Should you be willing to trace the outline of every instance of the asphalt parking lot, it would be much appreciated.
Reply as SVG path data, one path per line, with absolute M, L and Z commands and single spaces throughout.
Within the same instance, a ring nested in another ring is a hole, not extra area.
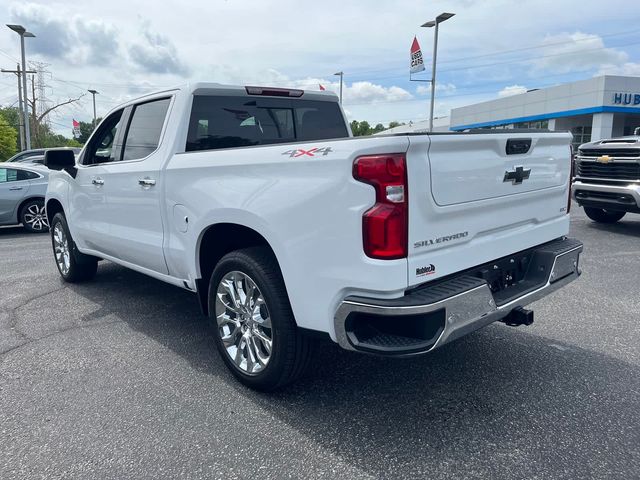
M 94 282 L 75 286 L 62 284 L 54 265 L 48 235 L 26 235 L 21 228 L 0 228 L 0 478 L 323 478 L 639 478 L 640 467 L 640 216 L 629 215 L 616 226 L 595 225 L 575 207 L 571 234 L 585 243 L 582 278 L 534 305 L 536 320 L 532 327 L 510 328 L 498 323 L 419 359 L 394 360 L 348 353 L 330 344 L 320 344 L 309 377 L 287 390 L 269 395 L 255 393 L 236 383 L 219 358 L 194 295 L 104 261 Z

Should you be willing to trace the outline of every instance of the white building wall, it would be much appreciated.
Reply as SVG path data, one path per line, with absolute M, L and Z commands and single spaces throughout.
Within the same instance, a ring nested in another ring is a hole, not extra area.
M 611 138 L 613 133 L 614 114 L 609 112 L 605 113 L 599 113 L 593 115 L 591 136 L 591 141 L 594 141 L 607 138 Z

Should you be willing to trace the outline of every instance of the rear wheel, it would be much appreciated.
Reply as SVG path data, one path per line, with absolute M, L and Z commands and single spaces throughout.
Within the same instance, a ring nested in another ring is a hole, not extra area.
M 21 209 L 20 214 L 20 220 L 26 230 L 32 233 L 39 233 L 48 232 L 49 226 L 46 215 L 44 201 L 39 199 L 29 200 Z
M 233 252 L 223 257 L 213 271 L 209 287 L 209 309 L 217 347 L 226 365 L 243 384 L 258 390 L 269 391 L 282 387 L 294 381 L 304 373 L 310 358 L 310 340 L 302 335 L 297 328 L 277 261 L 268 249 L 261 247 L 254 247 Z
M 622 211 L 614 211 L 591 207 L 586 207 L 585 205 L 584 209 L 587 216 L 592 220 L 599 223 L 614 223 L 620 220 L 625 216 L 626 212 Z
M 66 220 L 62 213 L 57 213 L 54 217 L 51 224 L 51 235 L 55 261 L 60 274 L 66 282 L 75 283 L 91 279 L 96 275 L 98 258 L 88 255 L 82 254 L 77 248 L 70 234 Z

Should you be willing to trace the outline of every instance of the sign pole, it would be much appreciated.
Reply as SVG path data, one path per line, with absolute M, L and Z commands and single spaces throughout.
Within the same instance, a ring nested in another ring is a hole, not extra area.
M 432 64 L 431 94 L 430 113 L 429 132 L 433 132 L 434 105 L 435 101 L 436 75 L 436 60 L 437 54 L 438 32 L 438 27 L 439 23 L 437 21 L 435 25 L 434 42 L 434 46 Z

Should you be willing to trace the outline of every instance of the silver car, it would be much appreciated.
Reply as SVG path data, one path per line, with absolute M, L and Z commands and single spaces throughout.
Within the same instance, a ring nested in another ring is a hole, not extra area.
M 7 162 L 30 162 L 32 157 L 38 157 L 43 158 L 44 154 L 48 151 L 53 150 L 72 150 L 76 156 L 80 153 L 81 149 L 76 147 L 56 147 L 52 148 L 45 148 L 26 150 L 18 153 L 7 160 Z
M 22 223 L 26 230 L 30 232 L 46 232 L 49 228 L 45 212 L 44 198 L 47 188 L 49 172 L 47 168 L 37 164 L 14 162 L 10 163 L 0 163 L 0 225 L 14 225 Z

